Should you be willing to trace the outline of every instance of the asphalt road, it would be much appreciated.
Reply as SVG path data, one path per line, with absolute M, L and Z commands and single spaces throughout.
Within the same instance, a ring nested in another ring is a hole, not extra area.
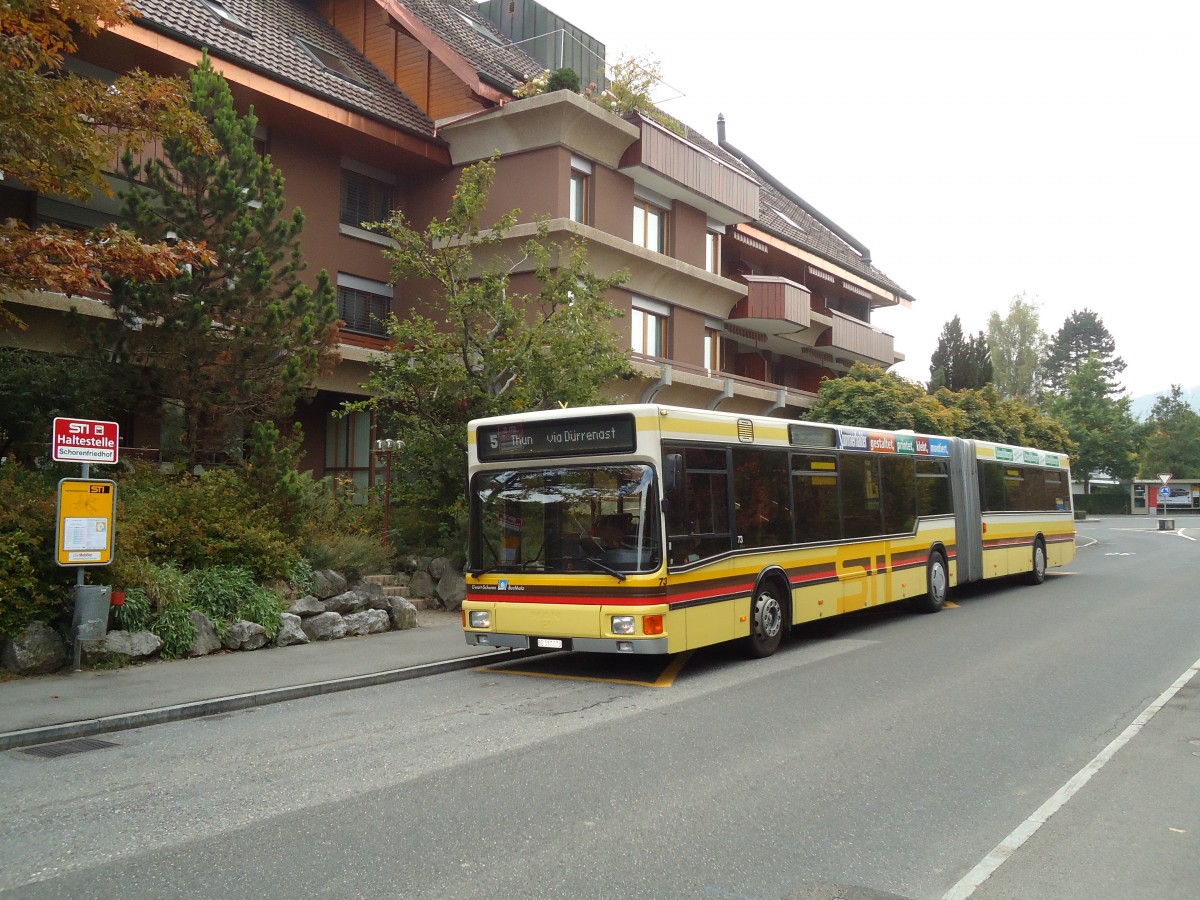
M 1080 523 L 1080 557 L 1037 588 L 1009 582 L 959 590 L 955 607 L 932 617 L 885 609 L 806 629 L 771 659 L 749 662 L 726 648 L 696 653 L 677 672 L 643 660 L 546 657 L 524 667 L 535 674 L 473 670 L 107 736 L 116 746 L 48 761 L 12 751 L 0 755 L 0 888 L 20 897 L 496 897 L 941 898 L 1081 771 L 1200 658 L 1199 547 L 1186 536 L 1156 533 L 1144 518 Z M 974 892 L 976 897 L 1195 897 L 1200 894 L 1200 757 L 1173 755 L 1200 735 L 1199 685 L 1189 684 Z

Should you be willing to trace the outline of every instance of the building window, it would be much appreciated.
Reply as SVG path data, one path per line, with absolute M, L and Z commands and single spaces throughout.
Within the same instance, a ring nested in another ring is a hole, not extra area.
M 343 415 L 331 413 L 326 418 L 326 441 L 325 464 L 326 474 L 334 476 L 340 490 L 352 490 L 354 503 L 359 504 L 367 502 L 371 471 L 370 447 L 371 431 L 370 412 L 360 411 Z
M 339 272 L 337 282 L 337 297 L 339 316 L 344 322 L 345 331 L 384 337 L 388 335 L 387 324 L 394 292 L 390 285 Z
M 712 327 L 706 327 L 704 335 L 704 365 L 707 371 L 716 372 L 721 370 L 722 362 L 721 355 L 722 344 L 720 331 Z
M 705 236 L 705 270 L 713 274 L 721 275 L 721 241 L 722 235 L 718 232 L 709 229 Z
M 361 229 L 365 223 L 377 223 L 386 221 L 390 217 L 393 207 L 393 185 L 382 179 L 349 169 L 343 168 L 341 176 L 340 224 Z
M 659 253 L 666 253 L 667 249 L 669 216 L 666 210 L 646 200 L 635 199 L 633 214 L 633 242 L 637 245 Z
M 669 306 L 653 301 L 635 297 L 631 314 L 631 348 L 633 352 L 647 356 L 662 357 L 667 356 L 668 328 L 670 313 Z
M 576 222 L 586 224 L 588 220 L 588 199 L 589 175 L 572 169 L 570 179 L 570 209 L 569 213 L 570 219 Z
M 366 90 L 371 90 L 367 84 L 343 57 L 332 51 L 297 37 L 293 37 L 294 42 L 302 49 L 329 74 Z

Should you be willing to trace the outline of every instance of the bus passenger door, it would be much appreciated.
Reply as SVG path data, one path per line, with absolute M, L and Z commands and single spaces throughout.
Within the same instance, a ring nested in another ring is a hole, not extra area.
M 872 587 L 871 558 L 864 554 L 863 544 L 838 547 L 836 559 L 836 569 L 840 592 L 840 600 L 837 612 L 849 612 L 861 609 L 871 604 L 870 600 Z

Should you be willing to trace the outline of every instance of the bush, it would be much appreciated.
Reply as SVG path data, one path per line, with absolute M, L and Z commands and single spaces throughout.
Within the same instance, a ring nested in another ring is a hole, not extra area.
M 69 623 L 73 600 L 71 588 L 77 576 L 71 569 L 57 566 L 54 557 L 58 471 L 32 470 L 10 463 L 0 467 L 0 553 L 0 636 L 17 634 L 33 621 L 43 621 L 56 627 Z
M 580 76 L 571 68 L 565 67 L 554 71 L 549 77 L 547 84 L 547 91 L 552 92 L 562 90 L 568 90 L 574 93 L 579 93 L 581 89 Z
M 223 565 L 241 565 L 251 569 L 259 580 L 286 579 L 299 563 L 301 555 L 295 540 L 287 535 L 271 509 L 260 504 L 238 470 L 219 469 L 196 476 L 164 475 L 144 465 L 122 479 L 118 493 L 119 505 L 116 540 L 119 553 L 142 557 L 155 562 L 173 562 L 183 570 Z
M 314 569 L 335 569 L 352 580 L 363 575 L 391 572 L 391 555 L 388 549 L 382 545 L 381 536 L 356 533 L 332 532 L 323 532 L 312 535 L 304 553 Z

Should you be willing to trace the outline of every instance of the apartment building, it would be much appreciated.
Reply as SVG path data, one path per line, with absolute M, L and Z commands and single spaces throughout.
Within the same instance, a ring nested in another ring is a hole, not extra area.
M 399 208 L 418 226 L 446 210 L 462 167 L 500 153 L 490 207 L 496 216 L 519 207 L 520 222 L 497 252 L 519 259 L 516 247 L 534 231 L 533 217 L 547 218 L 553 240 L 576 236 L 587 242 L 591 267 L 602 275 L 625 268 L 631 276 L 609 299 L 625 315 L 617 321 L 639 377 L 610 388 L 613 400 L 643 400 L 795 417 L 811 406 L 822 379 L 840 376 L 859 360 L 887 366 L 899 361 L 891 336 L 870 325 L 874 309 L 911 303 L 912 298 L 872 264 L 869 250 L 726 140 L 722 122 L 715 143 L 691 127 L 679 134 L 644 115 L 619 116 L 566 90 L 517 100 L 519 85 L 555 62 L 532 57 L 512 12 L 529 13 L 536 30 L 549 20 L 562 29 L 561 49 L 571 40 L 602 57 L 603 46 L 533 2 L 478 5 L 458 0 L 137 0 L 143 17 L 83 44 L 72 68 L 101 79 L 137 66 L 154 73 L 184 74 L 206 48 L 243 109 L 252 105 L 260 121 L 259 141 L 285 176 L 288 208 L 299 205 L 307 216 L 302 242 L 311 275 L 325 268 L 336 280 L 342 325 L 342 364 L 319 382 L 317 398 L 298 413 L 307 435 L 307 462 L 318 472 L 337 472 L 364 485 L 374 482 L 369 415 L 334 416 L 345 399 L 361 396 L 371 357 L 387 347 L 383 318 L 389 310 L 403 316 L 419 299 L 405 283 L 391 285 L 382 250 L 387 239 L 360 226 Z M 112 220 L 117 203 L 100 198 L 84 205 L 0 184 L 0 215 L 85 226 Z M 46 294 L 20 299 L 29 331 L 2 337 L 44 350 L 64 350 L 58 320 L 71 306 L 94 318 L 113 318 L 103 300 Z M 125 431 L 134 446 L 159 447 L 158 422 L 143 417 Z M 533 274 L 516 265 L 513 287 L 528 286 Z

